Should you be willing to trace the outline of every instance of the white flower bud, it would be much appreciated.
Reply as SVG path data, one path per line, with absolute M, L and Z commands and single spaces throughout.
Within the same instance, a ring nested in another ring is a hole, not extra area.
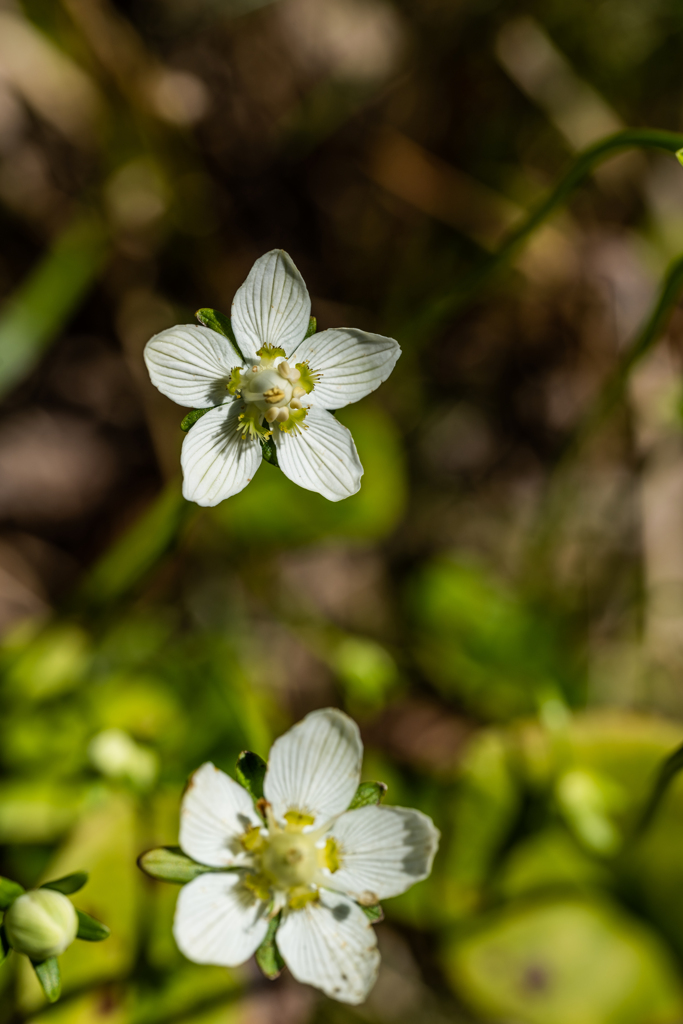
M 29 890 L 17 898 L 5 913 L 3 922 L 9 945 L 18 952 L 26 954 L 34 961 L 39 962 L 62 954 L 75 939 L 78 929 L 78 919 L 76 911 L 70 900 L 60 892 L 48 889 Z

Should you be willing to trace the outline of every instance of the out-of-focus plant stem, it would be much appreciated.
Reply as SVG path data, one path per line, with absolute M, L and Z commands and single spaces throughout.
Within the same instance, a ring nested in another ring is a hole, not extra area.
M 425 318 L 429 324 L 414 323 L 410 326 L 417 331 L 422 326 L 433 327 L 469 304 L 490 281 L 511 262 L 534 232 L 600 164 L 623 151 L 640 148 L 660 150 L 674 154 L 683 147 L 683 134 L 649 129 L 627 129 L 597 142 L 579 154 L 564 176 L 552 191 L 518 227 L 512 229 L 496 252 L 486 257 L 446 295 L 435 303 L 431 304 Z
M 91 215 L 79 215 L 63 232 L 23 283 L 7 302 L 0 314 L 0 400 L 31 371 L 44 351 L 54 340 L 100 272 L 108 252 L 107 231 L 103 223 Z

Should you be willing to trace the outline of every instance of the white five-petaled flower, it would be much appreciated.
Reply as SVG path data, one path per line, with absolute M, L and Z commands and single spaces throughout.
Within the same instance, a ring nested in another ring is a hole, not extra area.
M 275 939 L 280 953 L 295 979 L 318 987 L 331 997 L 351 1004 L 364 1001 L 376 978 L 380 960 L 374 931 L 362 907 L 399 894 L 429 875 L 440 836 L 431 819 L 417 810 L 376 805 L 347 810 L 359 784 L 363 749 L 358 727 L 347 715 L 333 708 L 311 713 L 273 744 L 264 783 L 263 822 L 246 790 L 208 762 L 194 773 L 182 802 L 180 837 L 181 850 L 196 861 L 224 871 L 201 874 L 180 891 L 173 930 L 179 948 L 191 961 L 235 967 L 249 958 L 263 942 L 271 919 L 281 911 L 282 915 Z
M 252 479 L 262 460 L 261 441 L 273 436 L 280 468 L 296 484 L 336 501 L 358 492 L 363 471 L 351 434 L 330 412 L 367 396 L 389 376 L 401 352 L 394 339 L 349 328 L 327 330 L 308 337 L 311 303 L 304 281 L 290 257 L 283 250 L 273 250 L 258 259 L 233 300 L 231 319 L 233 333 L 245 361 L 226 337 L 207 327 L 190 325 L 172 327 L 154 336 L 145 347 L 145 360 L 153 384 L 176 403 L 192 408 L 214 407 L 193 425 L 184 442 L 181 457 L 184 497 L 204 506 L 213 506 L 242 490 Z

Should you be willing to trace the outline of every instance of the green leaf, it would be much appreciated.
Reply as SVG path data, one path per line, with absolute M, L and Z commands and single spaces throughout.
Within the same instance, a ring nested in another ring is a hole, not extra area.
M 372 923 L 378 923 L 384 920 L 384 913 L 380 903 L 370 906 L 362 906 L 362 910 L 371 922 Z
M 238 780 L 256 802 L 263 798 L 263 784 L 267 766 L 266 762 L 258 755 L 250 751 L 243 751 L 239 756 L 236 763 L 236 772 Z
M 233 345 L 244 361 L 244 358 L 237 343 L 231 323 L 230 317 L 216 310 L 209 308 L 201 308 L 195 312 L 195 317 L 205 326 L 219 333 L 228 339 Z
M 272 465 L 278 467 L 277 451 L 276 446 L 272 438 L 265 440 L 260 439 L 262 450 L 263 459 Z
M 90 216 L 78 216 L 61 234 L 19 287 L 4 305 L 0 320 L 0 398 L 4 397 L 34 366 L 44 351 L 56 338 L 93 283 L 106 258 L 108 245 L 104 225 Z
M 197 510 L 198 506 L 183 499 L 178 480 L 172 480 L 143 514 L 103 556 L 88 573 L 77 591 L 75 603 L 90 612 L 122 597 L 137 584 L 144 575 L 155 567 L 160 560 L 175 543 L 183 527 Z
M 179 847 L 168 847 L 154 848 L 144 853 L 139 857 L 137 862 L 140 869 L 152 878 L 182 885 L 192 880 L 196 877 L 213 869 L 197 863 L 183 853 Z
M 304 340 L 315 334 L 317 330 L 317 319 L 314 317 L 310 317 L 309 321 L 309 325 L 306 333 L 303 340 Z
M 4 927 L 0 925 L 0 966 L 7 957 L 11 948 L 8 941 Z
M 637 834 L 642 833 L 651 822 L 670 785 L 676 776 L 683 768 L 683 745 L 674 751 L 661 765 L 649 798 L 643 811 L 637 829 Z
M 278 977 L 284 967 L 284 963 L 276 944 L 275 937 L 280 921 L 280 913 L 270 921 L 266 936 L 262 943 L 257 950 L 255 955 L 257 963 L 266 977 L 272 980 Z
M 77 938 L 83 940 L 93 942 L 98 942 L 108 938 L 110 934 L 110 930 L 106 925 L 82 911 L 77 910 L 78 922 Z
M 79 871 L 55 880 L 44 883 L 40 888 L 45 888 L 55 890 L 64 894 L 68 895 L 78 891 L 85 886 L 88 880 L 88 873 L 84 871 Z
M 15 899 L 25 891 L 23 887 L 18 883 L 4 877 L 0 877 L 0 909 L 7 909 Z
M 193 425 L 204 415 L 214 407 L 192 410 L 181 420 L 180 428 L 184 433 L 188 432 Z
M 379 782 L 365 782 L 360 784 L 349 806 L 348 810 L 352 810 L 371 805 L 376 805 L 380 803 L 387 790 L 386 784 Z
M 35 970 L 42 987 L 49 1002 L 53 1003 L 57 1001 L 61 993 L 61 978 L 59 966 L 57 958 L 53 957 L 42 962 L 32 964 Z
M 681 165 L 683 165 L 683 148 L 681 148 L 676 151 L 675 155 Z

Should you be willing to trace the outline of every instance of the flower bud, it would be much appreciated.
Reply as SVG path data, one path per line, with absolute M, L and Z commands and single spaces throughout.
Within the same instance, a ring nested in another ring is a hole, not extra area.
M 70 900 L 60 892 L 48 889 L 35 889 L 20 895 L 5 912 L 3 923 L 9 945 L 18 952 L 26 954 L 36 963 L 62 954 L 75 939 L 78 929 L 78 919 L 76 911 Z

